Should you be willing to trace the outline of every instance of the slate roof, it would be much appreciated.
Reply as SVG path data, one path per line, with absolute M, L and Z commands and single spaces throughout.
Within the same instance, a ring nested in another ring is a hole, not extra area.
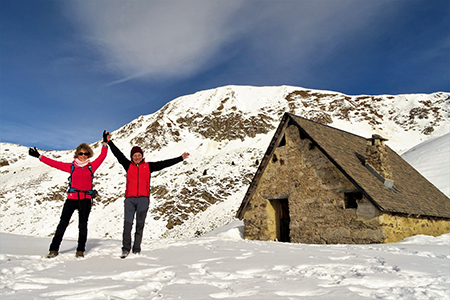
M 288 113 L 285 113 L 272 140 L 237 213 L 237 217 L 242 219 L 247 205 L 255 192 L 264 171 L 275 150 L 284 135 L 284 131 L 288 125 L 295 124 L 331 161 L 377 208 L 384 212 L 397 213 L 409 215 L 443 218 L 450 218 L 450 199 L 432 184 L 395 152 L 386 145 L 388 159 L 394 179 L 394 189 L 389 189 L 365 167 L 364 162 L 366 143 L 366 138 L 359 136 Z

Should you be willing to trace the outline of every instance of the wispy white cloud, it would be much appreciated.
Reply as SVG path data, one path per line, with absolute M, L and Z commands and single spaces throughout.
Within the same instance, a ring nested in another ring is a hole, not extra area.
M 70 1 L 68 10 L 78 26 L 98 48 L 109 68 L 114 71 L 118 79 L 110 83 L 111 85 L 137 78 L 172 78 L 189 76 L 224 59 L 223 49 L 238 41 L 245 41 L 249 53 L 260 59 L 260 63 L 265 64 L 273 60 L 283 63 L 301 60 L 307 62 L 311 55 L 321 53 L 325 55 L 355 32 L 363 29 L 383 6 L 384 2 L 358 1 L 245 1 L 238 0 L 224 1 L 197 0 L 139 1 L 111 1 Z
M 233 32 L 228 32 L 230 16 L 242 6 L 242 2 L 212 1 L 71 1 L 69 9 L 77 24 L 99 49 L 110 67 L 123 77 L 117 83 L 132 78 L 147 76 L 169 77 L 182 76 L 196 71 L 209 61 L 222 45 L 231 38 Z

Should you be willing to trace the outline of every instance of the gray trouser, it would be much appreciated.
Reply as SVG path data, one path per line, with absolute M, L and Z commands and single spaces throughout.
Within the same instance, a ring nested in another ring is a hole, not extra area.
M 149 206 L 149 197 L 130 197 L 125 199 L 124 206 L 124 219 L 123 240 L 123 244 L 122 251 L 130 252 L 131 248 L 131 234 L 133 221 L 136 214 L 136 228 L 134 241 L 133 248 L 132 247 L 133 252 L 141 252 L 141 244 L 145 222 L 146 217 Z

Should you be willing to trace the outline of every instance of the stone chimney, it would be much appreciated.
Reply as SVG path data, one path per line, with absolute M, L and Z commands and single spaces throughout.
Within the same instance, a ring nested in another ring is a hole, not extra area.
M 365 163 L 367 168 L 381 181 L 389 188 L 393 188 L 393 177 L 390 166 L 388 163 L 388 157 L 385 144 L 386 139 L 377 134 L 373 134 L 371 138 L 367 139 L 366 154 L 366 159 Z

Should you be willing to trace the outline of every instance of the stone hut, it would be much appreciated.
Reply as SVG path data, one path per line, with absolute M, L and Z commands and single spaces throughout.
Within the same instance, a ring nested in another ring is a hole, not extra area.
M 244 235 L 247 239 L 301 243 L 326 244 L 356 244 L 397 242 L 409 236 L 420 234 L 436 236 L 450 232 L 450 199 L 439 190 L 385 144 L 386 140 L 376 134 L 368 139 L 287 113 L 282 119 L 237 213 L 237 217 L 244 220 Z

